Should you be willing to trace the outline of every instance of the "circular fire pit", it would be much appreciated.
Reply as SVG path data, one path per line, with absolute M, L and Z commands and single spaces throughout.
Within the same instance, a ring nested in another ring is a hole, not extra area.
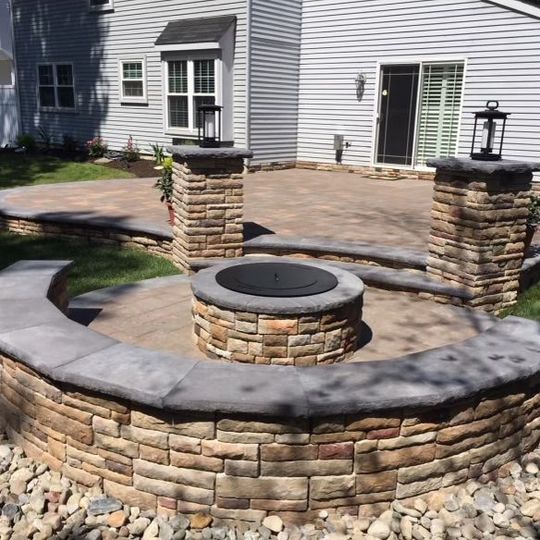
M 356 351 L 362 319 L 364 286 L 361 280 L 348 272 L 315 262 L 295 262 L 257 259 L 253 261 L 232 262 L 200 272 L 193 280 L 192 289 L 194 294 L 193 311 L 196 338 L 199 348 L 210 357 L 240 362 L 305 366 L 336 363 L 345 359 Z

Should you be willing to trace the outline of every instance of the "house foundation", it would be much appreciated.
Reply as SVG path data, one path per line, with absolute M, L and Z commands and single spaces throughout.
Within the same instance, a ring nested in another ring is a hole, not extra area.
M 540 164 L 508 161 L 490 162 L 474 161 L 469 159 L 445 158 L 432 160 L 427 164 L 436 168 L 431 232 L 429 244 L 428 273 L 442 280 L 466 289 L 472 294 L 472 300 L 466 301 L 469 306 L 495 313 L 513 305 L 516 301 L 520 286 L 520 275 L 524 259 L 526 227 L 532 186 L 533 171 L 540 170 Z

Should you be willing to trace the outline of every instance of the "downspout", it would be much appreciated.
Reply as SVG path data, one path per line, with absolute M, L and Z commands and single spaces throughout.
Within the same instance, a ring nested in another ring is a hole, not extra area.
M 22 112 L 21 99 L 19 89 L 19 78 L 17 57 L 14 19 L 13 10 L 13 0 L 8 0 L 8 7 L 10 19 L 10 26 L 11 34 L 14 78 L 17 112 L 17 126 L 19 134 L 24 132 L 23 127 L 21 110 Z

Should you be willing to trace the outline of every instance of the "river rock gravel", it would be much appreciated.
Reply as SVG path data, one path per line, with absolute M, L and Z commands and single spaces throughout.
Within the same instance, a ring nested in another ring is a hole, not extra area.
M 301 526 L 287 525 L 277 516 L 268 517 L 261 523 L 221 522 L 207 515 L 185 516 L 158 516 L 154 513 L 123 505 L 120 501 L 106 497 L 98 488 L 81 488 L 62 475 L 24 456 L 22 450 L 10 444 L 0 434 L 0 540 L 115 540 L 123 538 L 149 540 L 451 540 L 520 540 L 540 538 L 540 450 L 526 456 L 519 463 L 514 462 L 504 466 L 496 480 L 483 484 L 473 481 L 452 492 L 437 493 L 405 503 L 396 501 L 376 518 L 356 517 L 321 511 L 316 522 Z

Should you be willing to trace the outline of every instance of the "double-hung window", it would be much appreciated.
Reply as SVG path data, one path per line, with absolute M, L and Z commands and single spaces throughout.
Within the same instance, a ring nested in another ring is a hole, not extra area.
M 146 63 L 145 59 L 129 59 L 120 61 L 121 97 L 121 102 L 146 103 L 147 99 L 146 78 Z
M 187 59 L 185 60 L 170 60 L 166 62 L 167 80 L 167 128 L 172 131 L 184 131 L 195 132 L 198 127 L 198 108 L 202 105 L 217 103 L 217 90 L 216 59 Z
M 75 110 L 76 106 L 74 78 L 73 68 L 72 64 L 56 63 L 51 64 L 42 64 L 38 66 L 38 88 L 39 104 L 41 109 L 62 110 Z

